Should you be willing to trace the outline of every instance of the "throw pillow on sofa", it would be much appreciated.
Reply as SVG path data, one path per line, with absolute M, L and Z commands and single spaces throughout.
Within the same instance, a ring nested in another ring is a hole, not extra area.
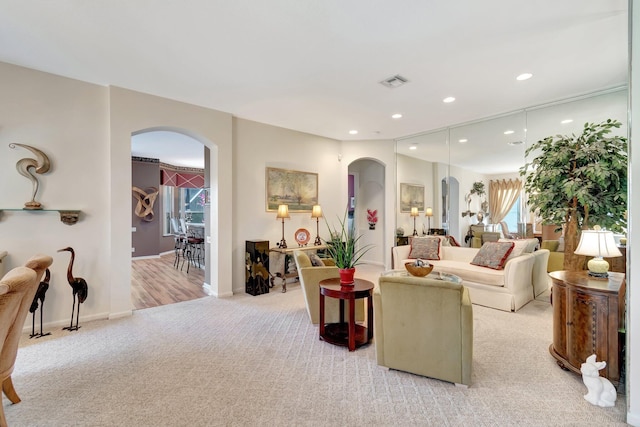
M 437 237 L 412 237 L 410 240 L 411 249 L 410 250 L 409 258 L 415 259 L 419 258 L 429 260 L 440 260 L 439 252 L 441 239 Z
M 515 245 L 511 253 L 508 257 L 509 260 L 514 258 L 520 256 L 525 253 L 532 253 L 537 247 L 538 243 L 539 243 L 537 239 L 504 239 L 502 238 L 497 241 L 502 242 L 511 242 Z
M 508 257 L 513 250 L 514 246 L 514 242 L 485 242 L 470 264 L 490 268 L 498 270 L 503 269 Z

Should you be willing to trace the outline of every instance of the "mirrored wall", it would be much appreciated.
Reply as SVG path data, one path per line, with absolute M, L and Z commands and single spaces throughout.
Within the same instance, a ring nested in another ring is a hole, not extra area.
M 412 200 L 403 200 L 403 189 L 410 187 L 424 187 L 424 204 L 415 220 L 417 234 L 447 232 L 463 245 L 471 226 L 480 224 L 493 231 L 501 231 L 488 206 L 490 182 L 498 180 L 521 180 L 519 172 L 526 162 L 525 153 L 527 147 L 546 136 L 580 134 L 585 123 L 597 123 L 610 119 L 616 119 L 622 123 L 616 134 L 627 136 L 627 88 L 623 87 L 584 96 L 528 108 L 518 111 L 396 140 L 397 192 L 396 225 L 408 236 L 413 235 L 414 221 L 409 208 Z M 526 196 L 523 191 L 511 210 L 502 218 L 511 232 L 540 232 L 540 223 L 526 205 Z M 427 208 L 432 208 L 433 216 L 425 216 Z

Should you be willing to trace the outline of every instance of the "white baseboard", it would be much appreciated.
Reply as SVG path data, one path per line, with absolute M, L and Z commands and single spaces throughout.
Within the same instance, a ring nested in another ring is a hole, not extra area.
M 80 317 L 79 322 L 80 327 L 84 322 L 88 322 L 96 320 L 108 320 L 120 317 L 125 317 L 125 315 L 119 315 L 115 318 L 113 314 L 110 315 L 106 313 L 93 314 L 95 315 L 84 316 Z M 43 323 L 43 331 L 45 332 L 58 329 L 59 331 L 63 327 L 68 327 L 71 321 L 63 320 L 58 321 Z M 30 320 L 31 316 L 29 316 L 23 328 L 23 333 L 30 333 L 32 330 L 32 325 Z M 36 317 L 36 330 L 40 331 L 39 330 L 39 322 Z M 129 317 L 132 313 L 132 311 L 129 311 Z M 74 321 L 75 324 L 75 318 Z
M 228 292 L 223 294 L 219 294 L 215 292 L 213 288 L 210 284 L 205 282 L 203 285 L 203 288 L 208 295 L 213 297 L 220 298 L 230 297 L 234 295 L 234 291 Z
M 133 312 L 133 310 L 126 310 L 126 311 L 115 313 L 113 313 L 109 314 L 107 318 L 110 320 L 126 317 L 132 316 Z
M 135 260 L 154 259 L 158 259 L 160 258 L 160 254 L 158 255 L 153 255 L 145 256 L 133 257 L 130 259 Z
M 629 412 L 627 412 L 627 416 L 626 423 L 632 426 L 636 427 L 640 427 L 640 414 L 633 413 Z

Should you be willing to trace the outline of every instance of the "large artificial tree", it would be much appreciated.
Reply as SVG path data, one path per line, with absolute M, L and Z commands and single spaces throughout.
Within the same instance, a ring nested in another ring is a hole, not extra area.
M 610 119 L 598 124 L 586 123 L 581 134 L 549 136 L 535 143 L 526 150 L 527 159 L 532 153 L 536 156 L 520 169 L 520 175 L 524 177 L 524 188 L 527 194 L 529 207 L 532 212 L 536 209 L 544 224 L 554 224 L 562 226 L 564 230 L 565 249 L 564 254 L 564 269 L 574 271 L 583 269 L 585 257 L 573 254 L 578 244 L 580 230 L 591 228 L 596 225 L 615 232 L 626 230 L 627 189 L 627 166 L 628 162 L 627 141 L 625 137 L 612 135 L 613 130 L 621 127 L 620 121 Z

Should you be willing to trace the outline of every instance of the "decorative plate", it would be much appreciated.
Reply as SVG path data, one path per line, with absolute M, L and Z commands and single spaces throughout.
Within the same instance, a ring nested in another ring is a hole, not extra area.
M 300 245 L 304 245 L 308 243 L 310 239 L 310 234 L 308 230 L 301 228 L 302 229 L 298 229 L 295 233 L 295 238 L 296 242 Z

